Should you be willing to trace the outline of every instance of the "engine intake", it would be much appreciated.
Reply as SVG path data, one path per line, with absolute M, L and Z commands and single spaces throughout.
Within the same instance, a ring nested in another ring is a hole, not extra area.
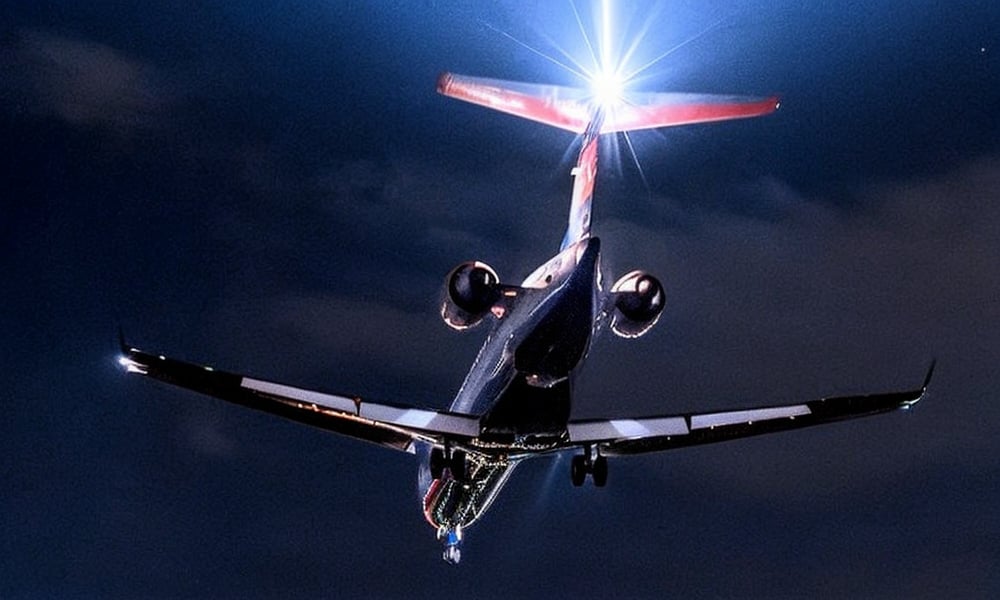
M 611 325 L 612 330 L 621 337 L 634 338 L 641 336 L 655 325 L 665 305 L 665 295 L 663 287 L 655 277 L 641 270 L 635 270 L 618 279 L 611 289 L 614 309 Z
M 450 272 L 446 279 L 444 299 L 442 303 L 441 314 L 446 324 L 455 329 L 462 330 L 473 327 L 479 323 L 499 297 L 498 287 L 500 278 L 489 265 L 478 261 L 468 261 L 459 265 Z

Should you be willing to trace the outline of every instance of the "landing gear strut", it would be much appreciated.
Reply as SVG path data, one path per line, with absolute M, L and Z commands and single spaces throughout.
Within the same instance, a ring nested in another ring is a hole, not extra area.
M 466 452 L 459 450 L 455 450 L 448 452 L 449 448 L 433 448 L 430 457 L 430 468 L 432 479 L 442 479 L 445 469 L 449 470 L 453 479 L 460 481 L 464 481 L 466 476 L 467 466 L 467 461 Z
M 603 487 L 607 484 L 608 470 L 607 458 L 599 454 L 592 455 L 591 449 L 588 447 L 584 454 L 574 456 L 571 465 L 571 480 L 574 486 L 578 487 L 582 486 L 589 473 L 591 475 L 593 482 L 596 487 Z

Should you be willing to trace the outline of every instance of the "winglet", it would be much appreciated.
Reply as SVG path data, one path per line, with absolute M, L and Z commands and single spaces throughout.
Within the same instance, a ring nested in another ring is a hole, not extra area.
M 118 364 L 128 373 L 137 373 L 143 375 L 149 375 L 149 365 L 143 362 L 137 349 L 130 347 L 126 342 L 123 330 L 120 326 L 118 336 L 119 340 L 120 354 L 117 359 Z
M 931 360 L 931 362 L 924 380 L 922 387 L 922 394 L 925 393 L 931 381 L 934 371 L 936 364 L 936 358 Z
M 936 364 L 936 359 L 933 359 L 929 367 L 924 380 L 919 390 L 915 390 L 905 393 L 906 398 L 900 402 L 899 407 L 905 410 L 910 408 L 924 398 L 932 378 Z

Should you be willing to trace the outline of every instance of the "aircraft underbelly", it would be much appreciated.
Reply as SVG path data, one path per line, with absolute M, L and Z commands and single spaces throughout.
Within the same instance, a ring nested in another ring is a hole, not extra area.
M 534 320 L 513 349 L 513 369 L 509 370 L 510 378 L 501 394 L 494 399 L 482 422 L 482 438 L 522 438 L 528 436 L 558 436 L 564 432 L 571 410 L 570 375 L 587 353 L 594 323 L 595 276 L 599 243 L 596 239 L 591 241 L 582 259 L 563 284 L 542 303 Z
M 568 289 L 546 316 L 518 346 L 514 353 L 514 365 L 517 372 L 524 375 L 532 385 L 544 387 L 567 378 L 585 355 L 590 340 L 593 323 L 593 294 L 587 285 L 587 289 L 580 290 Z
M 535 436 L 557 437 L 565 431 L 570 414 L 571 402 L 569 381 L 565 379 L 548 387 L 539 387 L 528 384 L 523 376 L 518 375 L 484 418 L 481 425 L 482 431 L 480 438 L 485 441 L 507 442 L 511 443 L 520 438 Z
M 452 411 L 486 416 L 494 409 L 505 412 L 499 405 L 511 402 L 521 404 L 527 401 L 562 403 L 568 396 L 568 388 L 560 389 L 557 384 L 570 378 L 572 372 L 586 355 L 594 327 L 600 240 L 592 237 L 562 252 L 540 268 L 531 278 L 555 279 L 546 288 L 522 288 L 516 299 L 502 312 L 451 406 Z M 533 388 L 552 389 L 551 393 L 525 389 L 525 384 Z M 529 423 L 537 418 L 528 416 Z

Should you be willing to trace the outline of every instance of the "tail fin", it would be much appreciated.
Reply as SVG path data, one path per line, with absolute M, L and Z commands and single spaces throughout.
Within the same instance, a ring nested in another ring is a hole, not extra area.
M 560 250 L 590 237 L 591 212 L 593 189 L 597 171 L 597 146 L 601 134 L 762 116 L 775 111 L 779 105 L 778 97 L 757 97 L 670 93 L 649 93 L 629 94 L 626 100 L 607 106 L 597 103 L 592 93 L 586 90 L 552 85 L 532 84 L 443 73 L 438 79 L 437 90 L 441 94 L 583 135 L 583 142 L 574 172 L 574 184 L 568 225 Z

